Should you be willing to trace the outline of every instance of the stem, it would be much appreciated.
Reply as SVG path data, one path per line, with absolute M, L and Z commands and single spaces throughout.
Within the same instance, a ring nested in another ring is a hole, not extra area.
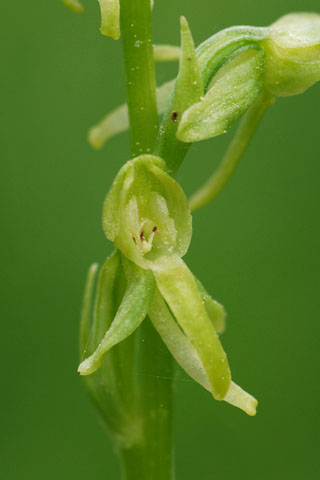
M 152 480 L 173 480 L 172 420 L 173 373 L 173 359 L 157 332 L 154 328 L 149 318 L 143 321 L 141 332 L 141 408 L 143 413 L 145 433 L 145 450 L 144 454 L 145 462 L 145 479 Z
M 127 480 L 173 480 L 172 457 L 172 386 L 173 382 L 172 359 L 160 337 L 156 332 L 147 317 L 141 327 L 141 336 L 140 355 L 142 372 L 137 417 L 141 417 L 142 427 L 142 438 L 139 445 L 129 445 L 124 448 L 120 448 L 120 455 L 122 462 L 123 478 Z M 155 145 L 158 127 L 155 76 L 151 20 L 151 0 L 120 0 L 120 20 L 126 78 L 126 83 L 131 134 L 131 143 L 132 157 L 145 153 L 153 153 Z
M 263 92 L 258 100 L 247 112 L 242 119 L 237 132 L 219 166 L 210 178 L 190 197 L 189 204 L 190 209 L 193 211 L 207 204 L 216 197 L 226 184 L 246 149 L 264 113 L 274 102 L 274 98 L 267 92 Z
M 126 79 L 126 84 L 129 114 L 131 137 L 131 147 L 132 155 L 136 156 L 140 154 L 153 152 L 154 147 L 157 134 L 158 122 L 156 99 L 155 69 L 154 66 L 150 0 L 121 0 L 120 5 L 120 12 L 121 30 Z

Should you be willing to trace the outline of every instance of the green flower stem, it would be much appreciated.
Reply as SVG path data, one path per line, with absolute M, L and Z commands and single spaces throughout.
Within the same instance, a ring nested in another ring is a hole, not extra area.
M 158 120 L 156 100 L 156 90 L 152 35 L 151 16 L 151 7 L 150 0 L 121 0 L 120 5 L 120 22 L 126 78 L 126 85 L 129 114 L 131 137 L 131 148 L 133 156 L 137 156 L 143 153 L 152 153 L 154 148 L 158 126 Z
M 145 441 L 144 447 L 145 473 L 143 480 L 174 480 L 173 463 L 172 432 L 172 408 L 173 386 L 174 369 L 173 358 L 167 349 L 158 333 L 153 326 L 147 317 L 142 325 L 141 338 L 141 389 L 142 395 L 141 402 L 141 406 L 144 423 Z
M 140 350 L 141 368 L 139 408 L 142 424 L 142 437 L 140 445 L 135 445 L 120 449 L 120 457 L 122 461 L 123 477 L 127 480 L 173 480 L 172 460 L 171 417 L 172 385 L 173 381 L 172 366 L 172 358 L 164 346 L 161 338 L 146 319 L 141 326 L 141 335 Z M 123 46 L 131 137 L 131 148 L 133 157 L 145 153 L 152 153 L 155 145 L 158 127 L 151 19 L 151 8 L 150 0 L 120 0 L 120 15 L 121 35 Z
M 270 93 L 263 91 L 259 98 L 254 104 L 246 113 L 241 121 L 235 136 L 230 145 L 218 168 L 213 174 L 189 199 L 189 208 L 194 211 L 204 206 L 214 199 L 223 188 L 233 172 L 246 149 L 264 113 L 274 102 L 274 98 Z

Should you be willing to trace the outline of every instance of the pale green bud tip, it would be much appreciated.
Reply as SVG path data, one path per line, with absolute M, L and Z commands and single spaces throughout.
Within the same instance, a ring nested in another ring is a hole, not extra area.
M 102 137 L 101 130 L 97 127 L 99 126 L 95 126 L 91 128 L 88 133 L 88 141 L 89 143 L 94 149 L 99 150 L 102 148 L 105 140 L 104 141 Z
M 79 365 L 77 373 L 80 375 L 84 376 L 88 375 L 92 373 L 97 369 L 93 368 L 92 367 L 92 360 L 90 357 L 86 359 Z
M 320 45 L 320 15 L 313 13 L 294 13 L 283 16 L 270 27 L 272 40 L 282 48 L 300 48 Z
M 71 10 L 78 13 L 82 13 L 84 10 L 83 6 L 82 6 L 78 0 L 62 0 L 62 4 L 63 3 Z
M 232 405 L 237 407 L 241 409 L 250 416 L 256 416 L 256 410 L 258 402 L 253 396 L 246 392 L 239 386 L 233 382 L 231 382 L 229 389 L 226 395 L 223 400 Z
M 98 0 L 100 5 L 101 13 L 101 25 L 100 30 L 103 35 L 112 37 L 115 41 L 120 38 L 120 5 L 119 0 Z
M 269 39 L 265 41 L 266 63 L 266 80 L 265 85 L 274 96 L 288 96 L 298 94 L 303 92 L 320 80 L 320 15 L 313 13 L 296 13 L 287 15 L 281 18 L 269 27 Z

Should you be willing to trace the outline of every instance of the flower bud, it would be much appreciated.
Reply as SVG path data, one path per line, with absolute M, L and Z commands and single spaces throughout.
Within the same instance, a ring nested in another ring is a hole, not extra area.
M 302 93 L 315 83 L 320 80 L 320 15 L 312 13 L 298 13 L 294 14 L 289 14 L 281 18 L 269 27 L 269 39 L 264 41 L 264 46 L 266 62 L 266 71 L 265 86 L 274 96 L 288 96 Z

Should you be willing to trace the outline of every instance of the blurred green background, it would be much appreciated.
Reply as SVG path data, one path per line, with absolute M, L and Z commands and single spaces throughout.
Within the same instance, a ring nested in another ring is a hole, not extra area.
M 101 230 L 100 221 L 102 201 L 119 167 L 129 156 L 129 142 L 126 133 L 111 140 L 101 152 L 92 151 L 86 140 L 88 128 L 124 99 L 121 44 L 99 35 L 99 3 L 83 0 L 87 11 L 82 15 L 72 14 L 58 0 L 28 2 L 3 2 L 1 9 L 1 156 L 1 328 L 0 479 L 10 480 L 119 478 L 119 468 L 110 439 L 106 435 L 76 373 L 78 320 L 84 280 L 89 264 L 94 261 L 102 262 L 111 249 Z M 225 305 L 228 313 L 228 327 L 223 339 L 235 380 L 259 399 L 258 415 L 252 419 L 231 406 L 213 401 L 210 395 L 179 371 L 177 375 L 175 411 L 175 447 L 177 463 L 177 479 L 291 479 L 318 479 L 320 475 L 319 442 L 319 367 L 320 363 L 319 284 L 320 253 L 319 200 L 320 151 L 319 136 L 320 83 L 303 95 L 279 100 L 267 114 L 234 176 L 216 201 L 194 215 L 194 237 L 186 261 L 215 297 Z M 157 43 L 179 43 L 179 15 L 184 14 L 189 21 L 197 44 L 221 29 L 234 24 L 268 25 L 286 12 L 300 10 L 320 12 L 319 1 L 270 1 L 155 0 L 154 37 Z M 219 160 L 232 134 L 194 145 L 181 170 L 179 179 L 189 195 L 207 176 Z M 177 68 L 177 64 L 158 67 L 159 83 L 171 78 Z

